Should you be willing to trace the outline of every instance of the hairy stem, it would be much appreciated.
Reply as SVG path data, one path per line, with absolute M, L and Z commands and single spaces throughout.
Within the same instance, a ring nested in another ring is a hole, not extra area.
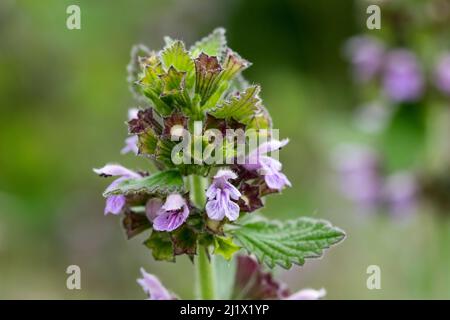
M 213 262 L 213 256 L 209 257 L 209 248 L 204 246 L 199 246 L 198 251 L 198 257 L 196 262 L 197 272 L 197 285 L 199 298 L 205 300 L 215 299 L 214 271 Z M 207 181 L 205 177 L 198 175 L 191 175 L 189 178 L 189 186 L 191 201 L 199 208 L 204 208 L 206 201 L 206 195 Z

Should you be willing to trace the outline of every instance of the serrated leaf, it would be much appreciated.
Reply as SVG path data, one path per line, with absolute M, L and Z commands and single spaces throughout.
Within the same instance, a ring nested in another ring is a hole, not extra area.
M 197 58 L 201 52 L 205 53 L 211 56 L 216 56 L 220 60 L 226 48 L 225 29 L 221 28 L 217 28 L 210 34 L 194 44 L 190 49 L 191 54 L 193 58 Z
M 259 86 L 250 86 L 247 90 L 240 94 L 234 95 L 227 101 L 215 109 L 210 111 L 210 114 L 215 117 L 221 119 L 233 119 L 243 124 L 247 125 L 251 123 L 256 116 L 260 115 L 261 111 L 260 106 L 261 100 L 258 95 L 260 88 Z
M 197 248 L 197 234 L 188 226 L 185 223 L 183 226 L 177 229 L 171 233 L 171 238 L 173 243 L 174 251 L 175 255 L 187 254 L 191 256 L 196 254 Z
M 223 63 L 223 68 L 224 70 L 222 75 L 222 79 L 228 81 L 232 79 L 236 76 L 240 74 L 243 70 L 247 69 L 251 64 L 251 63 L 241 57 L 230 49 L 227 49 L 227 54 L 225 59 Z
M 214 239 L 214 254 L 218 254 L 222 256 L 227 260 L 231 259 L 234 253 L 240 250 L 239 246 L 233 243 L 233 239 L 230 237 L 226 238 L 228 237 L 215 236 Z
M 105 197 L 110 195 L 144 193 L 151 194 L 166 195 L 175 192 L 182 192 L 183 188 L 183 180 L 181 175 L 178 170 L 166 170 L 146 177 L 134 179 L 128 179 L 119 183 L 113 188 L 104 193 Z
M 131 52 L 131 58 L 129 63 L 127 66 L 127 82 L 128 80 L 130 90 L 135 98 L 142 102 L 143 98 L 141 94 L 140 87 L 135 83 L 139 80 L 139 76 L 141 72 L 142 67 L 141 62 L 142 58 L 150 56 L 151 52 L 145 45 L 139 44 L 133 46 Z
M 187 51 L 185 49 L 183 42 L 179 41 L 175 41 L 164 49 L 161 54 L 161 58 L 167 70 L 171 67 L 175 68 L 178 72 L 182 72 L 186 73 L 186 87 L 190 89 L 193 87 L 193 82 L 195 77 L 194 72 L 194 62 Z
M 189 111 L 191 106 L 191 101 L 187 91 L 186 90 L 186 72 L 182 71 L 177 71 L 172 65 L 166 73 L 159 76 L 163 84 L 163 88 L 160 97 L 162 101 L 168 105 L 172 105 L 180 109 Z
M 145 246 L 152 250 L 152 254 L 155 260 L 175 261 L 174 252 L 172 241 L 169 232 L 161 232 L 153 230 L 151 235 L 144 243 Z
M 290 268 L 292 264 L 303 265 L 306 258 L 316 258 L 322 256 L 323 250 L 343 240 L 345 236 L 344 232 L 338 228 L 334 227 L 327 221 L 303 217 L 297 219 L 283 222 L 261 219 L 256 221 L 252 219 L 241 222 L 239 228 L 228 230 L 242 246 L 250 253 L 256 255 L 260 262 L 266 264 L 272 268 L 277 264 L 284 268 Z

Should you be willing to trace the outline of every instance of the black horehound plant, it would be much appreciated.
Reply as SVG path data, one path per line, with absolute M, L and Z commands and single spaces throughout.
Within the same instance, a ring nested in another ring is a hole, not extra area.
M 106 199 L 105 214 L 123 215 L 123 224 L 127 237 L 131 238 L 143 232 L 150 233 L 144 245 L 152 251 L 154 259 L 174 262 L 177 255 L 187 255 L 197 267 L 199 299 L 215 299 L 214 256 L 220 255 L 229 260 L 241 249 L 269 268 L 279 266 L 288 269 L 294 264 L 303 265 L 307 258 L 320 257 L 325 249 L 345 238 L 344 232 L 325 221 L 302 217 L 287 221 L 268 220 L 256 212 L 264 206 L 266 196 L 278 193 L 291 183 L 281 171 L 282 165 L 276 158 L 278 150 L 287 144 L 288 140 L 278 140 L 269 114 L 259 98 L 260 86 L 248 84 L 240 74 L 251 64 L 227 47 L 224 29 L 219 28 L 187 49 L 184 42 L 165 37 L 165 48 L 157 52 L 140 45 L 133 48 L 131 61 L 128 67 L 129 83 L 141 109 L 130 110 L 128 125 L 130 135 L 122 152 L 131 151 L 150 160 L 154 173 L 133 171 L 116 164 L 93 170 L 102 177 L 117 177 L 104 192 Z M 323 292 L 305 291 L 289 296 L 286 289 L 278 290 L 269 273 L 255 273 L 254 293 L 261 291 L 267 293 L 253 296 L 261 298 L 320 297 Z M 151 299 L 171 299 L 176 297 L 163 287 L 157 278 L 142 270 L 143 278 L 138 280 Z M 252 298 L 240 293 L 239 298 Z

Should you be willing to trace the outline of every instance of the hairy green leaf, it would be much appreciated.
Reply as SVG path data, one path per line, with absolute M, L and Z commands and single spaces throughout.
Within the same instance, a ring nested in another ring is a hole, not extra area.
M 303 265 L 306 258 L 316 258 L 322 256 L 323 250 L 343 240 L 345 236 L 344 232 L 338 228 L 334 227 L 327 221 L 303 217 L 297 219 L 283 222 L 263 219 L 258 220 L 248 219 L 241 221 L 238 227 L 228 230 L 242 246 L 250 253 L 255 255 L 262 262 L 272 268 L 276 265 L 280 265 L 284 268 L 289 268 L 294 264 Z
M 225 29 L 221 28 L 217 28 L 210 34 L 194 44 L 190 49 L 191 54 L 193 58 L 197 58 L 200 54 L 202 52 L 211 56 L 216 56 L 220 61 L 226 48 Z
M 185 49 L 183 42 L 179 41 L 173 41 L 170 45 L 163 50 L 161 54 L 161 58 L 167 70 L 171 67 L 175 68 L 178 72 L 182 72 L 186 73 L 186 87 L 192 89 L 195 77 L 194 70 L 194 63 L 189 54 Z
M 152 254 L 155 260 L 175 261 L 174 252 L 172 241 L 169 232 L 161 232 L 153 230 L 151 235 L 144 243 L 145 246 L 152 250 Z
M 104 193 L 105 197 L 110 195 L 144 193 L 166 195 L 173 192 L 182 192 L 183 188 L 183 180 L 181 175 L 178 170 L 165 170 L 146 177 L 134 179 L 128 179 L 119 183 L 113 188 Z
M 241 249 L 240 248 L 239 246 L 233 243 L 233 239 L 230 237 L 226 238 L 226 237 L 217 236 L 215 237 L 214 238 L 214 254 L 218 254 L 223 256 L 226 260 L 230 260 L 234 253 Z
M 251 123 L 253 119 L 261 113 L 260 105 L 261 101 L 258 95 L 260 88 L 259 86 L 252 86 L 242 93 L 232 96 L 231 99 L 225 102 L 221 105 L 214 109 L 210 111 L 210 114 L 215 117 L 221 119 L 233 119 L 243 124 L 247 125 Z

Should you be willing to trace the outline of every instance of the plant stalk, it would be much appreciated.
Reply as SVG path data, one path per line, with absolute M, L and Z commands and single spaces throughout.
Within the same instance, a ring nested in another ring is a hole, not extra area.
M 215 278 L 213 262 L 213 256 L 209 256 L 209 247 L 198 245 L 198 257 L 196 262 L 197 274 L 197 286 L 198 298 L 204 300 L 210 300 L 215 299 L 215 284 L 214 282 Z M 206 194 L 207 182 L 206 178 L 200 175 L 191 175 L 189 178 L 189 186 L 191 201 L 199 208 L 204 208 L 206 201 Z

